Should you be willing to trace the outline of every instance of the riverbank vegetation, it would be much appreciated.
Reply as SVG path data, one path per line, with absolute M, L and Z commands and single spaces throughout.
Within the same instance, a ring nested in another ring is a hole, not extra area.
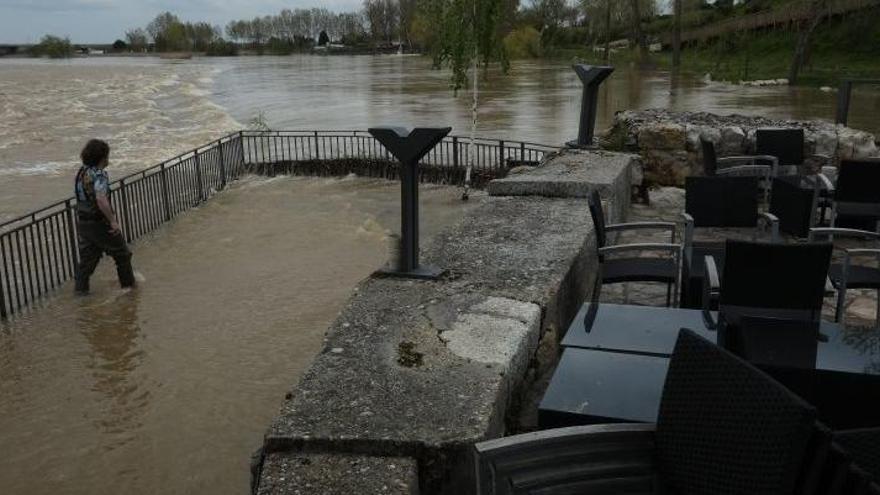
M 74 52 L 73 47 L 69 38 L 65 38 L 49 35 L 45 35 L 37 45 L 33 46 L 30 50 L 31 56 L 55 58 L 54 59 L 68 58 L 72 56 Z
M 663 0 L 492 0 L 497 61 L 524 58 L 551 58 L 615 64 L 634 63 L 682 70 L 726 81 L 788 79 L 800 84 L 831 85 L 844 78 L 880 78 L 880 62 L 875 53 L 880 43 L 880 7 L 854 9 L 830 14 L 832 4 L 839 8 L 842 0 Z M 197 52 L 209 55 L 320 53 L 421 53 L 431 55 L 438 68 L 450 54 L 443 41 L 460 29 L 444 21 L 442 13 L 454 4 L 461 8 L 488 0 L 364 0 L 361 9 L 336 13 L 325 8 L 285 9 L 276 14 L 232 21 L 222 28 L 205 22 L 184 21 L 168 11 L 158 15 L 147 26 L 130 29 L 107 52 Z M 64 57 L 76 51 L 67 40 L 49 35 L 31 53 L 43 56 Z M 737 32 L 724 31 L 724 25 L 768 13 L 783 20 L 769 26 Z M 714 35 L 684 42 L 679 65 L 673 54 L 675 29 L 687 34 L 696 30 L 716 31 Z M 785 18 L 787 13 L 806 9 L 816 15 Z

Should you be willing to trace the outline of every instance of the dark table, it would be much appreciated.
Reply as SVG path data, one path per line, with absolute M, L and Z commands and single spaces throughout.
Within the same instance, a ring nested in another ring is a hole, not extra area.
M 668 362 L 680 328 L 688 328 L 715 342 L 719 335 L 703 326 L 702 311 L 670 308 L 601 304 L 597 306 L 588 304 L 583 306 L 562 341 L 565 351 L 539 408 L 539 422 L 542 427 L 550 427 L 607 422 L 655 421 Z M 784 363 L 758 363 L 760 367 L 817 407 L 821 419 L 835 429 L 880 426 L 880 331 L 844 330 L 834 323 L 822 322 L 816 343 L 815 366 L 809 367 Z

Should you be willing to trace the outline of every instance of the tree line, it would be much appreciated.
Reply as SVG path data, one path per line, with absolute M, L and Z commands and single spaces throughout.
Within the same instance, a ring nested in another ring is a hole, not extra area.
M 315 46 L 337 43 L 349 46 L 395 46 L 399 44 L 413 51 L 431 51 L 442 41 L 446 27 L 441 15 L 459 0 L 364 0 L 361 10 L 346 12 L 332 12 L 325 8 L 282 9 L 278 14 L 231 21 L 223 28 L 204 22 L 186 22 L 169 12 L 161 13 L 145 27 L 128 30 L 122 43 L 130 51 L 189 51 L 226 53 L 242 48 L 275 53 L 309 49 Z M 583 45 L 603 38 L 611 31 L 614 36 L 630 36 L 633 23 L 633 5 L 639 5 L 638 20 L 652 17 L 658 11 L 657 0 L 492 0 L 497 7 L 495 28 L 510 47 L 516 56 L 538 56 L 543 48 L 571 45 Z M 610 11 L 610 23 L 606 18 L 606 11 Z

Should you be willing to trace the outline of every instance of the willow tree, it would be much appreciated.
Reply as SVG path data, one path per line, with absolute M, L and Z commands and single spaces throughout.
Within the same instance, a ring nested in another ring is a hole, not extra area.
M 479 92 L 479 70 L 481 65 L 485 72 L 491 63 L 499 62 L 505 72 L 509 67 L 499 26 L 501 19 L 509 0 L 426 0 L 425 6 L 434 23 L 438 38 L 434 48 L 434 62 L 436 67 L 448 67 L 452 71 L 451 86 L 457 96 L 458 91 L 468 86 L 470 71 L 472 78 L 471 86 L 472 96 L 472 121 L 463 195 L 461 199 L 468 199 L 472 171 L 476 157 L 475 146 L 478 118 Z

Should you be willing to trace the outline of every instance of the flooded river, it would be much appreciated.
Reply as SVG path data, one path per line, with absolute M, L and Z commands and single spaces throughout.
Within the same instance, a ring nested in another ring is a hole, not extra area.
M 399 186 L 383 181 L 360 179 L 306 179 L 286 178 L 244 180 L 134 246 L 134 266 L 144 280 L 138 290 L 125 294 L 117 288 L 112 260 L 105 259 L 93 281 L 93 296 L 77 299 L 66 289 L 23 318 L 0 327 L 0 494 L 244 494 L 249 484 L 248 459 L 288 391 L 320 348 L 323 334 L 356 284 L 386 261 L 386 234 L 399 224 Z M 423 230 L 427 238 L 481 201 L 461 202 L 455 190 L 427 185 L 422 192 Z
M 70 178 L 80 146 L 91 137 L 107 138 L 113 149 L 111 171 L 117 175 L 143 168 L 241 128 L 261 114 L 272 129 L 362 129 L 378 125 L 452 125 L 455 133 L 468 134 L 471 102 L 464 91 L 456 98 L 449 89 L 449 72 L 430 70 L 429 61 L 419 56 L 290 56 L 272 57 L 206 58 L 174 62 L 151 58 L 96 58 L 61 61 L 0 59 L 0 221 L 70 194 Z M 635 108 L 665 108 L 803 119 L 833 119 L 836 95 L 811 88 L 765 87 L 739 87 L 692 78 L 672 79 L 668 73 L 619 67 L 601 90 L 598 129 L 609 125 L 616 111 Z M 481 91 L 479 136 L 557 144 L 576 137 L 581 86 L 567 62 L 516 62 L 507 76 L 492 73 Z M 880 134 L 880 124 L 875 117 L 880 108 L 880 89 L 856 91 L 851 114 L 851 125 Z
M 320 347 L 323 333 L 356 284 L 386 260 L 385 234 L 398 225 L 398 187 L 378 180 L 246 179 L 135 245 L 134 263 L 144 281 L 139 290 L 124 295 L 115 288 L 112 264 L 105 260 L 93 282 L 94 296 L 75 300 L 67 287 L 37 310 L 0 328 L 0 494 L 244 493 L 248 482 L 247 460 L 281 401 Z M 0 222 L 69 195 L 79 149 L 91 137 L 102 137 L 111 143 L 111 176 L 138 170 L 243 127 L 258 114 L 274 129 L 361 129 L 376 125 L 449 125 L 466 135 L 470 118 L 468 94 L 455 97 L 448 88 L 448 73 L 429 70 L 427 59 L 406 56 L 348 57 L 290 56 L 170 61 L 148 58 L 77 59 L 68 61 L 0 60 Z M 599 126 L 608 126 L 616 110 L 657 107 L 804 119 L 833 117 L 835 95 L 814 89 L 742 88 L 690 79 L 673 80 L 665 73 L 619 68 L 602 91 Z M 493 75 L 482 91 L 479 135 L 557 145 L 575 136 L 580 100 L 580 84 L 566 62 L 522 62 L 506 76 Z M 452 189 L 426 186 L 422 210 L 425 235 L 453 222 L 480 200 L 462 204 Z M 853 125 L 879 133 L 880 94 L 859 92 L 851 115 Z

